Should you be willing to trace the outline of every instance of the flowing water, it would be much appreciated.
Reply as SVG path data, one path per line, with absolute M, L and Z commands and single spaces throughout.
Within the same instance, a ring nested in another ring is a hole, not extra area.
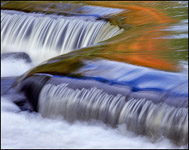
M 19 108 L 5 97 L 1 97 L 1 141 L 2 139 L 1 147 L 10 149 L 15 148 L 23 149 L 30 148 L 34 149 L 37 148 L 95 148 L 108 148 L 112 149 L 119 148 L 138 148 L 143 149 L 150 148 L 154 149 L 161 148 L 186 148 L 186 146 L 176 146 L 167 139 L 162 137 L 155 141 L 153 139 L 143 136 L 137 135 L 127 130 L 125 126 L 121 125 L 117 128 L 113 128 L 102 123 L 102 122 L 93 121 L 88 122 L 82 121 L 77 121 L 73 123 L 70 123 L 61 118 L 50 119 L 42 117 L 41 114 L 25 112 L 21 112 Z M 20 75 L 33 66 L 25 65 L 25 62 L 12 59 L 13 60 L 5 61 L 7 60 L 2 61 L 2 66 L 1 70 L 4 76 Z
M 19 107 L 12 102 L 14 97 L 10 95 L 1 96 L 1 130 L 2 148 L 113 148 L 186 148 L 188 136 L 188 103 L 185 99 L 188 95 L 188 84 L 187 41 L 188 23 L 185 11 L 188 6 L 186 2 L 181 3 L 175 2 L 140 3 L 130 2 L 121 5 L 115 2 L 111 4 L 96 2 L 107 7 L 88 6 L 77 3 L 40 3 L 24 2 L 19 5 L 15 2 L 2 2 L 3 9 L 1 13 L 1 36 L 2 52 L 27 52 L 32 59 L 32 64 L 24 60 L 10 56 L 1 60 L 1 77 L 17 77 L 25 73 L 18 81 L 22 81 L 27 75 L 26 70 L 30 75 L 26 81 L 34 83 L 34 92 L 38 92 L 35 88 L 36 82 L 39 86 L 45 74 L 49 78 L 40 91 L 37 108 L 39 113 L 26 111 L 21 111 Z M 158 12 L 159 7 L 168 13 L 172 18 Z M 132 27 L 125 25 L 125 18 Z M 54 56 L 59 56 L 48 61 L 45 60 Z M 0 88 L 7 88 L 5 84 Z M 34 67 L 42 62 L 40 66 Z M 65 53 L 70 54 L 60 56 Z M 78 80 L 78 76 L 83 78 Z M 158 8 L 149 8 L 153 6 Z
M 117 27 L 112 25 L 108 22 L 102 21 L 96 21 L 96 19 L 92 17 L 68 17 L 53 15 L 48 15 L 32 13 L 24 13 L 16 11 L 1 11 L 1 26 L 2 46 L 2 51 L 25 51 L 31 55 L 32 59 L 37 58 L 41 60 L 46 60 L 46 59 L 78 49 L 89 46 L 94 45 L 99 42 L 106 40 L 116 35 L 121 33 L 123 31 Z M 48 56 L 46 54 L 44 59 L 44 53 L 49 55 Z

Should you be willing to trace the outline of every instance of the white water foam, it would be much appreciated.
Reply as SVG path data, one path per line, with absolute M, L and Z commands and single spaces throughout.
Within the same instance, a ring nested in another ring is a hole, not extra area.
M 20 59 L 16 59 L 8 58 L 6 60 L 5 58 L 2 62 L 1 60 L 1 77 L 17 76 L 21 75 L 22 74 L 26 71 L 33 67 L 34 67 L 34 65 L 30 63 L 26 63 L 25 60 Z
M 154 143 L 148 138 L 136 135 L 128 131 L 122 126 L 116 129 L 107 126 L 101 123 L 95 122 L 76 122 L 71 124 L 61 119 L 55 119 L 53 120 L 41 117 L 40 114 L 24 112 L 18 112 L 19 109 L 13 104 L 6 101 L 6 99 L 2 98 L 1 114 L 2 118 L 1 127 L 1 137 L 2 141 L 1 145 L 3 149 L 7 148 L 12 149 L 16 148 L 21 149 L 28 148 L 32 149 L 39 148 L 52 148 L 50 149 L 59 148 L 107 148 L 111 149 L 120 148 L 138 148 L 142 149 L 151 148 L 157 149 L 162 148 L 185 148 L 183 147 L 177 147 L 170 143 L 168 139 L 162 138 Z

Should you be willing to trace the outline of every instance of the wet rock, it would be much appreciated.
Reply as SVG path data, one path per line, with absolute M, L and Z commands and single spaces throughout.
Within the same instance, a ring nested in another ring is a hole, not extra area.
M 23 111 L 33 111 L 33 109 L 30 103 L 24 95 L 24 94 L 18 91 L 16 87 L 13 86 L 14 82 L 16 81 L 17 77 L 13 76 L 14 77 L 2 77 L 1 80 L 1 96 L 5 97 L 8 100 L 14 103 Z
M 31 63 L 32 61 L 29 55 L 24 52 L 9 52 L 7 53 L 2 53 L 1 56 L 1 60 L 8 59 L 12 59 L 10 58 L 16 59 L 20 59 L 24 60 L 28 63 Z
M 16 81 L 16 76 L 12 76 L 14 77 L 2 77 L 1 80 L 1 95 L 5 95 L 11 87 L 12 84 L 14 84 L 12 83 Z
M 19 84 L 18 84 L 16 88 L 19 90 L 17 91 L 23 92 L 25 96 L 29 101 L 31 104 L 34 111 L 37 111 L 38 98 L 41 90 L 49 78 L 48 76 L 34 76 L 36 75 L 32 76 L 24 80 Z

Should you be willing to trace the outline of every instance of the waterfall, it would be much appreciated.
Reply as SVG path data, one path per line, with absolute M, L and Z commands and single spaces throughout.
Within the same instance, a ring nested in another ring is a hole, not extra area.
M 65 119 L 71 122 L 75 120 L 82 120 L 86 121 L 91 119 L 100 120 L 111 125 L 115 127 L 119 124 L 124 124 L 130 130 L 134 131 L 139 134 L 148 135 L 157 138 L 161 137 L 162 135 L 179 142 L 185 142 L 188 138 L 188 112 L 187 108 L 178 108 L 162 103 L 155 104 L 149 99 L 142 98 L 138 99 L 133 99 L 135 98 L 128 99 L 121 94 L 114 95 L 106 93 L 101 89 L 94 87 L 88 89 L 84 88 L 80 89 L 75 89 L 69 88 L 67 83 L 63 83 L 58 85 L 46 84 L 42 89 L 39 96 L 38 108 L 42 116 L 51 118 L 61 116 Z
M 94 45 L 99 42 L 106 40 L 123 32 L 123 30 L 116 26 L 110 24 L 110 23 L 103 20 L 98 20 L 94 17 L 76 16 L 68 17 L 56 15 L 48 15 L 37 13 L 28 13 L 13 11 L 2 10 L 1 15 L 1 27 L 2 51 L 23 51 L 29 53 L 33 57 L 40 57 L 44 60 L 48 58 L 62 54 L 67 53 L 73 50 Z

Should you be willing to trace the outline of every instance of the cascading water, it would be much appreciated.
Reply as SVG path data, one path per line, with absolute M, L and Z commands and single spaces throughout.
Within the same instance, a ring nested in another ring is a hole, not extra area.
M 134 131 L 139 134 L 154 136 L 154 138 L 158 138 L 162 135 L 178 141 L 186 143 L 188 141 L 182 141 L 188 139 L 188 119 L 187 108 L 178 108 L 162 103 L 154 104 L 151 99 L 147 99 L 143 98 L 139 99 L 133 99 L 135 98 L 128 99 L 124 96 L 120 94 L 115 95 L 109 94 L 105 92 L 101 89 L 94 87 L 90 89 L 77 89 L 67 88 L 68 84 L 52 85 L 54 84 L 46 84 L 42 89 L 40 93 L 38 107 L 40 113 L 45 117 L 56 118 L 57 116 L 61 116 L 65 119 L 69 121 L 81 120 L 86 121 L 93 119 L 102 121 L 114 127 L 120 124 L 123 124 L 127 126 L 127 129 Z
M 116 26 L 111 25 L 110 23 L 102 20 L 97 20 L 93 17 L 85 17 L 81 16 L 73 17 L 69 17 L 53 15 L 48 15 L 33 13 L 27 13 L 14 11 L 10 11 L 2 10 L 1 15 L 1 34 L 2 42 L 1 40 L 2 48 L 2 52 L 11 51 L 24 51 L 27 53 L 29 53 L 33 60 L 39 57 L 44 60 L 49 58 L 55 56 L 73 51 L 73 50 L 94 45 L 102 41 L 106 40 L 123 32 L 123 30 Z

